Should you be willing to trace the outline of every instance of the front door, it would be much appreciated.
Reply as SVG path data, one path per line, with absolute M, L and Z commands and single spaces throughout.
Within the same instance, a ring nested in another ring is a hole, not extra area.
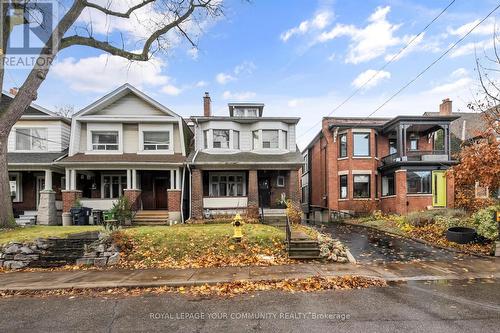
M 38 210 L 38 206 L 40 201 L 40 191 L 44 190 L 45 188 L 45 177 L 43 176 L 37 176 L 36 179 L 36 207 Z
M 167 209 L 168 207 L 168 180 L 165 176 L 161 178 L 154 178 L 154 186 L 155 208 L 157 209 Z
M 260 206 L 264 208 L 269 208 L 270 206 L 271 190 L 271 185 L 270 178 L 268 177 L 261 177 L 263 178 L 259 178 L 259 196 Z
M 447 198 L 446 197 L 446 176 L 445 171 L 439 170 L 440 171 L 432 171 L 432 184 L 433 206 L 436 207 L 445 207 Z

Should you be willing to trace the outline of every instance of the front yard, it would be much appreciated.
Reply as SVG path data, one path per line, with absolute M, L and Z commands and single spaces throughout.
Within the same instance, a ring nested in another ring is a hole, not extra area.
M 69 227 L 55 226 L 31 226 L 27 227 L 21 227 L 10 229 L 0 230 L 0 245 L 10 242 L 28 242 L 33 241 L 37 238 L 64 238 L 69 236 L 69 235 L 83 232 L 103 230 L 102 226 L 73 226 Z

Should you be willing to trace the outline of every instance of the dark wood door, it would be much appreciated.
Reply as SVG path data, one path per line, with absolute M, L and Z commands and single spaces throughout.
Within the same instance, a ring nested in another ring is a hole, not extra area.
M 167 209 L 168 207 L 168 195 L 167 191 L 168 187 L 168 183 L 167 178 L 155 178 L 154 181 L 154 188 L 155 204 L 155 208 L 158 209 Z
M 271 185 L 270 178 L 266 177 L 262 177 L 264 178 L 259 178 L 259 196 L 260 206 L 265 208 L 269 208 L 270 206 L 271 192 Z

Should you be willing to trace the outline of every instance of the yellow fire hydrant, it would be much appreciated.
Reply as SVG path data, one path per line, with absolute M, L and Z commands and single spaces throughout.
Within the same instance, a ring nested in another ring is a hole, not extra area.
M 236 214 L 232 222 L 234 234 L 233 232 L 233 238 L 236 242 L 240 242 L 243 236 L 242 231 L 243 222 L 241 217 L 240 214 Z

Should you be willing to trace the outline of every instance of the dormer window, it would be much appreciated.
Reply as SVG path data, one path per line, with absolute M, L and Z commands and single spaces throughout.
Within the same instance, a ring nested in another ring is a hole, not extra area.
M 16 144 L 15 146 L 17 151 L 47 151 L 47 128 L 16 128 Z
M 255 108 L 244 108 L 240 107 L 234 109 L 233 114 L 234 117 L 258 117 L 258 110 Z
M 234 112 L 234 116 L 237 117 L 244 117 L 245 115 L 245 109 L 235 109 Z
M 247 109 L 247 116 L 250 117 L 257 117 L 257 109 Z
M 105 151 L 109 150 L 113 151 L 114 150 L 118 150 L 118 131 L 92 131 L 92 150 L 100 150 Z

